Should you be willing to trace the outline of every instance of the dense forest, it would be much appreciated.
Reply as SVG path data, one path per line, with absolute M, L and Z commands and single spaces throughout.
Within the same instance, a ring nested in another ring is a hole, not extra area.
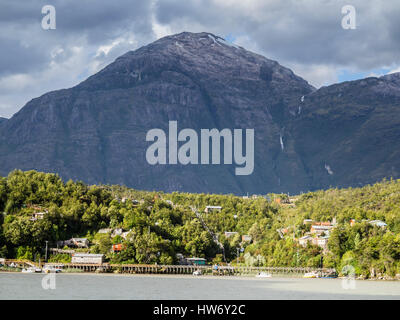
M 359 188 L 335 189 L 306 193 L 293 197 L 283 194 L 270 194 L 248 197 L 225 195 L 151 192 L 134 190 L 122 186 L 96 185 L 90 186 L 78 181 L 63 182 L 59 175 L 30 171 L 24 172 L 16 170 L 0 180 L 0 257 L 34 260 L 45 256 L 46 240 L 49 248 L 55 248 L 59 242 L 74 238 L 87 238 L 90 244 L 88 248 L 75 249 L 79 251 L 104 254 L 110 263 L 147 263 L 170 264 L 178 263 L 177 253 L 187 257 L 204 257 L 210 263 L 236 263 L 257 266 L 290 266 L 333 267 L 340 272 L 346 266 L 352 266 L 356 274 L 365 277 L 372 277 L 381 274 L 392 276 L 400 273 L 400 180 L 389 180 Z M 310 232 L 310 226 L 304 223 L 305 219 L 322 222 L 332 222 L 333 226 L 326 249 L 311 243 L 300 245 L 299 239 Z M 70 255 L 63 253 L 49 254 L 49 261 L 69 261 Z M 126 236 L 116 235 L 111 232 L 98 232 L 102 229 L 123 230 Z M 220 206 L 222 210 L 205 211 L 206 206 Z M 385 228 L 369 222 L 378 220 L 384 222 Z M 122 250 L 115 252 L 111 249 L 117 244 L 121 244 Z M 38 211 L 46 213 L 40 218 L 33 218 Z M 242 240 L 244 235 L 248 236 L 248 240 Z

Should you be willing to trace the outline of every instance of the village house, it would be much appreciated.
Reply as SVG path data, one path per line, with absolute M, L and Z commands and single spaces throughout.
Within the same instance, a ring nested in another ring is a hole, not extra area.
M 110 228 L 102 228 L 104 229 L 100 229 L 99 228 L 98 233 L 103 234 L 111 233 L 112 231 L 112 229 Z
M 327 225 L 312 225 L 311 228 L 310 232 L 313 234 L 321 235 L 322 234 L 328 235 L 330 232 L 334 227 L 335 226 Z
M 313 238 L 309 235 L 308 235 L 301 237 L 298 241 L 300 246 L 306 247 L 311 240 L 312 242 Z
M 225 231 L 224 234 L 226 238 L 229 238 L 239 233 L 237 232 L 229 232 Z
M 126 247 L 121 243 L 117 244 L 113 244 L 112 247 L 112 252 L 120 252 Z
M 206 263 L 206 259 L 202 258 L 194 257 L 190 258 L 186 258 L 186 262 L 187 261 L 189 265 L 205 265 Z
M 88 248 L 89 246 L 89 242 L 87 238 L 70 238 L 72 239 L 62 241 L 58 241 L 57 244 L 59 246 L 65 246 L 79 248 Z
M 175 255 L 177 256 L 178 261 L 179 265 L 205 265 L 206 263 L 206 259 L 202 258 L 195 257 L 189 258 L 185 258 L 183 254 L 179 253 Z
M 326 248 L 327 250 L 327 245 L 329 238 L 328 236 L 323 236 L 325 237 L 317 237 L 312 239 L 312 243 L 315 245 L 320 247 L 325 250 Z
M 111 237 L 121 236 L 123 232 L 123 229 L 121 228 L 116 228 L 112 233 Z
M 328 222 L 315 222 L 311 225 L 316 226 L 332 226 L 331 222 L 327 221 Z
M 84 264 L 102 264 L 104 259 L 104 255 L 102 254 L 96 254 L 78 253 L 74 253 L 72 256 L 71 263 Z
M 220 206 L 206 206 L 205 211 L 205 213 L 208 213 L 214 211 L 221 211 L 222 209 L 222 207 Z
M 76 247 L 81 248 L 88 248 L 89 246 L 89 242 L 87 238 L 73 238 L 71 239 Z
M 131 231 L 130 229 L 129 231 L 128 231 L 121 233 L 121 237 L 126 240 L 128 235 Z
M 379 227 L 385 228 L 387 225 L 386 223 L 380 220 L 371 220 L 373 221 L 369 221 L 369 224 Z
M 327 249 L 328 239 L 329 241 L 329 236 L 319 237 L 313 237 L 309 235 L 304 235 L 306 236 L 301 237 L 298 241 L 301 246 L 305 247 L 310 243 L 314 245 L 318 246 L 325 250 Z
M 313 220 L 311 219 L 304 219 L 303 222 L 304 225 L 312 224 Z
M 39 219 L 43 219 L 46 213 L 47 215 L 47 212 L 35 212 L 30 219 L 31 221 L 35 221 Z
M 242 235 L 242 242 L 250 242 L 252 241 L 252 237 L 249 235 Z

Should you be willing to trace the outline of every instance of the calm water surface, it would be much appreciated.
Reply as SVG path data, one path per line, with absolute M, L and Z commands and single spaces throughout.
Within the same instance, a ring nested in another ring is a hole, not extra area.
M 153 299 L 288 299 L 400 299 L 400 281 L 355 281 L 355 289 L 343 289 L 342 279 L 319 279 L 285 278 L 210 277 L 145 275 L 56 274 L 56 289 L 42 289 L 42 280 L 46 274 L 0 273 L 0 299 Z

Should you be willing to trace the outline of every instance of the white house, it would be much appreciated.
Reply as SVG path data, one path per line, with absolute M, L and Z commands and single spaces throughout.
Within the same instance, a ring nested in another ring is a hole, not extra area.
M 249 235 L 242 235 L 242 242 L 250 242 L 252 241 L 252 237 Z
M 114 237 L 118 235 L 121 236 L 123 232 L 123 229 L 121 228 L 118 228 L 114 229 L 114 230 L 111 236 L 112 237 Z
M 369 221 L 369 224 L 376 226 L 381 227 L 383 228 L 387 226 L 388 225 L 384 222 L 380 220 L 371 220 L 373 221 Z
M 79 248 L 88 248 L 89 246 L 89 242 L 87 238 L 73 238 L 71 239 L 74 245 Z
M 126 240 L 128 235 L 131 231 L 130 229 L 129 231 L 128 231 L 121 233 L 121 237 Z
M 302 237 L 299 240 L 299 244 L 304 247 L 306 247 L 309 242 L 313 240 L 313 238 L 311 236 L 307 235 Z
M 229 238 L 239 233 L 237 232 L 231 232 L 225 231 L 224 234 L 226 238 Z
M 206 206 L 205 211 L 207 213 L 214 211 L 221 211 L 222 207 L 220 206 Z
M 103 234 L 111 233 L 112 231 L 112 229 L 110 228 L 102 228 L 104 229 L 99 229 L 98 233 Z
M 327 246 L 329 238 L 328 236 L 324 236 L 324 237 L 315 238 L 313 243 L 322 248 L 325 249 L 327 248 Z
M 71 263 L 84 264 L 101 264 L 103 263 L 104 255 L 102 254 L 92 254 L 80 253 L 76 253 L 72 255 Z
M 311 229 L 311 233 L 316 234 L 323 234 L 321 233 L 329 234 L 330 230 L 334 228 L 334 226 L 322 225 L 312 225 Z
M 43 219 L 45 214 L 48 212 L 35 212 L 30 219 L 31 221 L 35 221 L 39 219 Z

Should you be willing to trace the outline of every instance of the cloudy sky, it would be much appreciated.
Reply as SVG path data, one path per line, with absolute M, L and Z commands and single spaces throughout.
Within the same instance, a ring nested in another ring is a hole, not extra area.
M 250 50 L 264 55 L 279 62 L 318 87 L 342 81 L 400 71 L 400 0 L 359 0 L 355 1 L 327 0 L 161 0 L 88 0 L 72 1 L 32 0 L 28 1 L 0 0 L 0 117 L 10 117 L 31 99 L 49 91 L 73 86 L 98 71 L 123 53 L 149 43 L 163 36 L 184 31 L 196 32 L 207 31 L 226 38 Z M 53 5 L 56 10 L 56 30 L 46 30 L 42 29 L 42 8 L 46 5 Z M 356 8 L 356 29 L 342 29 L 342 8 L 346 4 Z

